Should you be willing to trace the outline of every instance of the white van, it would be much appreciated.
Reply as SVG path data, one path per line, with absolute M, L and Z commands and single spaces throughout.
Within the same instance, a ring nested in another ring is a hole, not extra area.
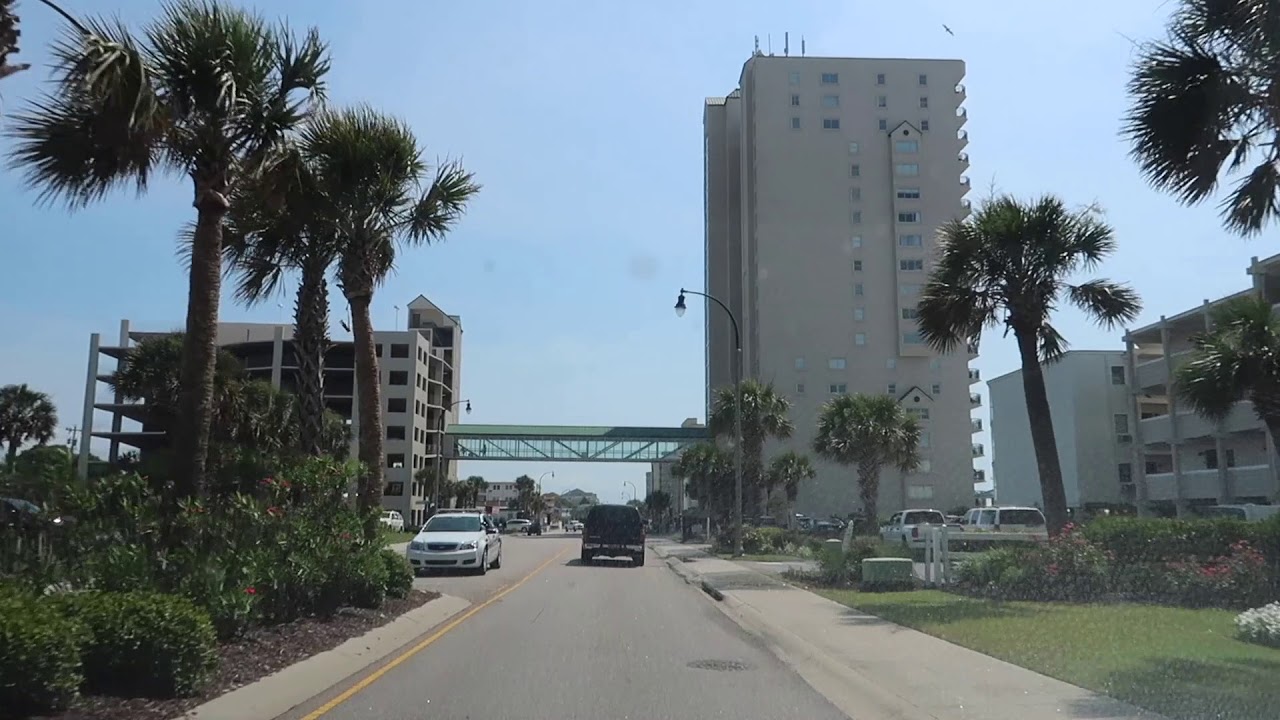
M 1270 518 L 1280 513 L 1280 506 L 1270 505 L 1240 504 L 1238 505 L 1217 505 L 1201 508 L 1199 512 L 1203 517 L 1210 518 L 1223 517 L 1251 522 L 1259 522 Z
M 1036 507 L 985 507 L 969 509 L 961 522 L 965 531 L 990 532 L 1043 533 L 1047 530 L 1043 512 Z

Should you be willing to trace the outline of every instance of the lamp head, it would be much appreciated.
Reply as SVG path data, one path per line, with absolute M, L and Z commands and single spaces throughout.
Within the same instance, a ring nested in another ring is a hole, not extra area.
M 472 409 L 469 399 L 466 403 L 465 408 L 466 413 L 469 414 L 471 413 Z
M 681 292 L 678 297 L 677 301 L 674 307 L 677 317 L 682 317 L 685 313 L 687 309 L 684 292 Z

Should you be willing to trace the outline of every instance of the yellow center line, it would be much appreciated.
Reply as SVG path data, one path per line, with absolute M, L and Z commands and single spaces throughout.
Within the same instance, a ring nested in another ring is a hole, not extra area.
M 302 720 L 317 720 L 375 682 L 393 669 L 429 646 L 456 627 L 477 613 L 496 602 L 528 581 L 564 555 L 568 548 L 557 553 L 521 579 L 507 586 L 480 604 L 470 609 L 415 645 L 312 712 L 305 716 Z

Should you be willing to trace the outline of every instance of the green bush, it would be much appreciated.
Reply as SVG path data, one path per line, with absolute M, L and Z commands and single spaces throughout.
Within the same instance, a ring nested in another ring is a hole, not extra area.
M 83 627 L 87 635 L 82 654 L 86 690 L 103 694 L 165 698 L 191 696 L 198 692 L 209 679 L 217 663 L 215 631 L 207 613 L 185 598 L 148 592 L 85 592 L 60 596 L 52 602 L 61 608 L 64 615 Z
M 386 569 L 386 576 L 385 593 L 387 597 L 398 599 L 407 597 L 412 589 L 415 576 L 413 569 L 404 555 L 390 549 L 383 549 L 380 554 Z
M 382 549 L 367 548 L 352 557 L 350 562 L 343 567 L 344 572 L 339 578 L 344 594 L 344 603 L 363 608 L 377 608 L 386 600 L 388 585 L 388 566 L 382 555 Z
M 1195 559 L 1203 560 L 1228 554 L 1233 544 L 1243 540 L 1253 540 L 1260 524 L 1222 518 L 1212 519 L 1176 519 L 1121 517 L 1099 518 L 1080 529 L 1084 538 L 1112 556 L 1116 565 L 1121 567 L 1152 562 L 1185 561 Z
M 877 537 L 859 536 L 853 538 L 848 551 L 844 552 L 840 545 L 833 543 L 825 545 L 817 555 L 819 566 L 816 581 L 824 585 L 843 586 L 859 583 L 862 578 L 862 562 L 867 559 L 878 557 L 901 557 L 901 550 L 883 542 Z
M 63 710 L 77 694 L 82 681 L 81 647 L 86 635 L 79 625 L 64 616 L 50 603 L 12 587 L 0 586 L 0 707 L 21 716 Z

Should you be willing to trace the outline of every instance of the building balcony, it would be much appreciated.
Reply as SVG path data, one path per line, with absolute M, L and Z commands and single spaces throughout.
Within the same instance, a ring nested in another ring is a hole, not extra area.
M 971 189 L 971 179 L 967 176 L 961 176 L 960 180 L 960 184 L 966 192 Z
M 967 120 L 967 109 L 964 107 L 958 107 L 956 113 L 956 117 L 961 120 L 962 123 Z
M 1215 423 L 1191 411 L 1181 411 L 1177 413 L 1179 440 L 1187 440 L 1213 436 L 1220 433 L 1226 434 L 1255 432 L 1263 429 L 1250 402 L 1241 400 L 1234 405 L 1229 415 L 1220 423 Z M 1167 444 L 1172 442 L 1173 432 L 1172 415 L 1165 414 L 1139 420 L 1144 444 Z
M 982 406 L 982 395 L 979 393 L 970 393 L 969 397 L 970 403 L 971 408 L 977 408 Z
M 1169 376 L 1165 357 L 1161 356 L 1135 365 L 1135 387 L 1140 390 L 1169 385 Z M 1175 371 L 1188 360 L 1194 351 L 1189 349 L 1172 353 L 1169 358 Z
M 979 354 L 979 343 L 975 341 L 971 341 L 966 345 L 967 352 L 970 357 L 977 357 Z M 964 201 L 966 209 L 968 209 L 968 201 Z
M 985 449 L 983 444 L 974 444 L 971 446 L 972 454 L 972 458 L 981 458 L 985 456 Z
M 968 134 L 966 130 L 961 129 L 957 133 L 957 139 L 960 141 L 961 147 L 967 146 L 968 142 Z
M 970 384 L 979 383 L 981 380 L 980 370 L 976 368 L 968 368 L 968 379 Z
M 971 418 L 971 433 L 979 433 L 983 431 L 984 427 L 983 422 L 981 418 Z
M 964 102 L 967 96 L 965 86 L 962 84 L 957 84 L 954 89 L 954 91 L 957 97 L 957 104 Z
M 985 470 L 981 469 L 973 469 L 973 483 L 980 483 L 985 482 Z
M 1269 465 L 1239 466 L 1227 469 L 1227 487 L 1222 487 L 1219 469 L 1205 469 L 1182 472 L 1180 479 L 1172 472 L 1146 475 L 1147 499 L 1153 501 L 1170 501 L 1180 499 L 1209 499 L 1258 496 L 1271 497 L 1275 493 Z
M 963 169 L 967 170 L 970 166 L 969 155 L 965 152 L 960 152 L 957 157 L 959 163 Z

